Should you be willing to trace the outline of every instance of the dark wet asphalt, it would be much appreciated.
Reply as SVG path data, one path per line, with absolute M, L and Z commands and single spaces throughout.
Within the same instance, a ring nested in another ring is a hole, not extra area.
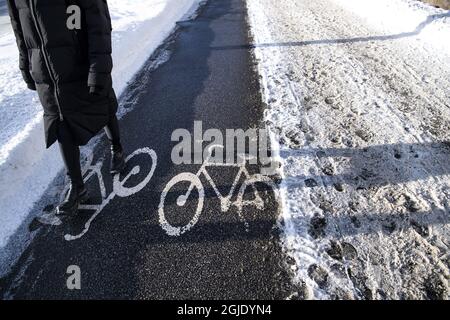
M 158 156 L 157 167 L 154 175 L 144 190 L 125 198 L 115 197 L 94 221 L 88 233 L 79 240 L 69 242 L 64 240 L 65 233 L 78 233 L 92 212 L 83 211 L 78 218 L 65 219 L 60 226 L 37 225 L 38 234 L 10 275 L 0 281 L 0 297 L 20 299 L 96 299 L 100 298 L 127 299 L 282 299 L 290 293 L 287 277 L 284 271 L 284 258 L 280 248 L 275 220 L 278 213 L 278 205 L 270 191 L 261 190 L 266 203 L 265 209 L 261 211 L 253 209 L 248 212 L 251 230 L 247 233 L 234 208 L 222 213 L 219 201 L 203 176 L 206 192 L 205 207 L 197 225 L 190 231 L 179 237 L 169 237 L 159 225 L 158 208 L 161 192 L 170 179 L 182 172 L 197 172 L 199 165 L 174 165 L 170 159 L 172 149 L 171 134 L 175 129 L 184 128 L 192 131 L 195 120 L 203 121 L 203 129 L 247 128 L 261 126 L 263 106 L 260 98 L 258 81 L 250 51 L 236 48 L 249 42 L 244 0 L 211 0 L 202 8 L 196 20 L 183 22 L 167 47 L 171 54 L 170 60 L 152 72 L 147 71 L 152 60 L 142 70 L 121 101 L 124 107 L 134 107 L 120 120 L 127 153 L 146 146 L 154 149 Z M 184 207 L 178 207 L 174 201 L 175 194 L 167 197 L 166 213 L 170 221 L 185 222 L 196 202 L 195 192 Z M 236 173 L 232 168 L 212 168 L 210 174 L 222 192 L 228 191 Z M 82 276 L 82 289 L 71 291 L 66 288 L 66 270 L 69 265 L 79 265 Z M 111 192 L 111 177 L 106 173 L 108 160 L 107 143 L 103 140 L 95 149 L 95 160 L 107 157 L 103 167 L 107 192 Z M 151 161 L 142 155 L 132 160 L 128 167 L 139 164 L 141 172 L 130 183 L 136 182 L 151 169 Z M 94 202 L 100 198 L 98 188 L 92 179 L 88 184 Z M 259 168 L 249 168 L 254 174 Z

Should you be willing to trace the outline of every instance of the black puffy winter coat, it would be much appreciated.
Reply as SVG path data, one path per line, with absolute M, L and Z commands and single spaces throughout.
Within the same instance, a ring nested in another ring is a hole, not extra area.
M 16 37 L 20 55 L 20 68 L 24 80 L 30 89 L 37 91 L 44 110 L 44 122 L 47 148 L 57 140 L 58 125 L 63 121 L 70 129 L 77 144 L 84 145 L 107 124 L 109 117 L 117 112 L 117 100 L 112 86 L 111 29 L 111 20 L 106 0 L 7 0 L 12 26 Z M 70 30 L 67 25 L 67 21 L 70 16 L 66 10 L 71 5 L 78 5 L 81 10 L 81 29 Z

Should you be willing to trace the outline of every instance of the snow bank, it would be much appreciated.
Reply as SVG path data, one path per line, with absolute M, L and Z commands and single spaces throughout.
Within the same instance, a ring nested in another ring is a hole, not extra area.
M 308 1 L 247 0 L 250 23 L 266 109 L 265 122 L 269 129 L 281 163 L 282 245 L 289 257 L 289 266 L 299 290 L 289 298 L 342 299 L 414 299 L 448 295 L 448 269 L 445 263 L 448 258 L 448 229 L 449 187 L 448 153 L 440 141 L 448 141 L 449 98 L 448 45 L 450 22 L 449 12 L 411 0 L 324 0 Z M 417 230 L 417 221 L 426 231 Z M 429 287 L 442 289 L 430 293 Z
M 27 216 L 34 203 L 41 198 L 50 183 L 62 168 L 62 162 L 55 145 L 49 150 L 45 150 L 41 108 L 35 93 L 27 90 L 18 70 L 18 53 L 12 31 L 4 22 L 4 17 L 0 29 L 0 109 L 0 177 L 0 249 L 5 247 L 10 236 L 16 231 Z M 113 22 L 113 57 L 115 65 L 113 72 L 114 86 L 118 95 L 122 93 L 133 76 L 137 72 L 152 53 L 174 28 L 175 22 L 191 12 L 198 5 L 199 0 L 108 0 Z

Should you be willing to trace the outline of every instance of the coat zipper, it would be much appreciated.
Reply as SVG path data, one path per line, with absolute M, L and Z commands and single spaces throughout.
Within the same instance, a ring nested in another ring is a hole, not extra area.
M 48 55 L 47 51 L 44 45 L 44 40 L 41 29 L 40 28 L 37 21 L 35 5 L 33 0 L 30 0 L 30 4 L 31 14 L 38 34 L 41 41 L 41 51 L 43 54 L 44 60 L 48 70 L 51 80 L 52 81 L 54 86 L 55 96 L 57 104 L 59 116 L 59 121 L 64 121 L 64 118 L 61 110 L 58 91 L 56 80 L 56 79 L 50 66 Z

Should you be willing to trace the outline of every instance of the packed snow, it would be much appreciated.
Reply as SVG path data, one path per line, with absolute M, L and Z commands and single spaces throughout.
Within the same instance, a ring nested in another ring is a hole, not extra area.
M 26 89 L 18 69 L 18 53 L 7 13 L 6 1 L 0 0 L 0 125 L 1 129 L 0 134 L 0 250 L 6 246 L 10 237 L 18 228 L 27 216 L 34 203 L 41 198 L 44 192 L 63 167 L 56 145 L 49 150 L 45 150 L 41 108 L 36 93 Z M 120 96 L 134 75 L 174 28 L 176 21 L 181 20 L 194 11 L 199 2 L 198 0 L 108 0 L 113 24 L 113 58 L 114 62 L 113 79 L 116 92 Z
M 264 96 L 267 106 L 265 120 L 276 143 L 282 167 L 282 206 L 283 246 L 289 256 L 288 263 L 298 288 L 289 299 L 449 299 L 450 239 L 450 76 L 450 13 L 416 1 L 408 0 L 324 0 L 308 1 L 248 0 L 249 17 Z

